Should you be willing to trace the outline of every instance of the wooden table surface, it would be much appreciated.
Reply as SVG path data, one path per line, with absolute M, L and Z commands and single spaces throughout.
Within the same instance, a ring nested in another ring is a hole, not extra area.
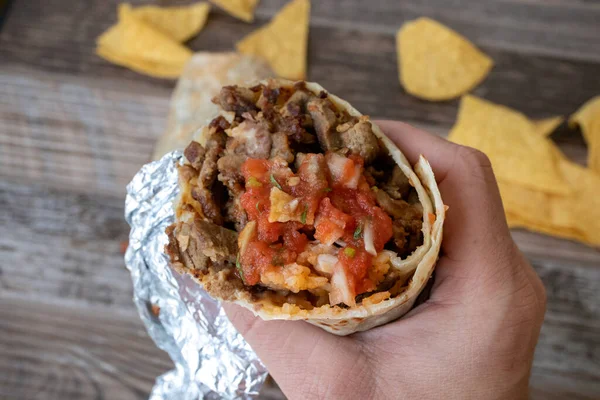
M 155 378 L 173 366 L 167 355 L 153 346 L 133 306 L 130 277 L 123 264 L 122 247 L 129 230 L 123 219 L 124 188 L 135 172 L 148 161 L 155 140 L 164 128 L 169 96 L 175 82 L 149 78 L 110 64 L 94 55 L 94 39 L 115 20 L 115 0 L 15 0 L 0 33 L 0 399 L 146 399 Z M 397 82 L 394 33 L 404 21 L 425 15 L 442 21 L 473 40 L 493 58 L 497 66 L 474 94 L 516 108 L 535 118 L 569 114 L 590 97 L 600 94 L 600 2 L 591 0 L 379 0 L 313 1 L 309 51 L 309 76 L 373 117 L 404 120 L 444 136 L 455 119 L 458 102 L 428 103 L 406 95 Z M 514 237 L 540 275 L 548 291 L 548 309 L 533 367 L 531 390 L 533 399 L 600 399 L 600 251 L 582 245 L 523 231 L 514 231 Z M 244 24 L 213 8 L 206 29 L 188 45 L 195 50 L 223 51 L 232 49 L 234 42 L 269 19 L 286 1 L 262 0 L 255 25 Z M 587 153 L 580 135 L 564 132 L 554 136 L 565 152 L 581 163 Z

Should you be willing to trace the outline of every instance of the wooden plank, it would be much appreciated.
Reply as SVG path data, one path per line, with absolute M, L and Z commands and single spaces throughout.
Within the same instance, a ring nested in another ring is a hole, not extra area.
M 3 296 L 24 304 L 25 311 L 0 310 L 0 321 L 11 320 L 19 314 L 27 315 L 38 306 L 26 306 L 40 302 L 40 293 L 44 294 L 43 303 L 55 305 L 40 308 L 42 314 L 50 312 L 48 321 L 73 312 L 79 318 L 77 311 L 60 311 L 61 307 L 90 307 L 94 315 L 103 310 L 120 320 L 137 320 L 131 300 L 131 286 L 128 272 L 123 268 L 120 242 L 126 237 L 128 228 L 122 220 L 122 202 L 117 199 L 57 191 L 35 186 L 19 186 L 0 182 L 0 259 L 3 260 L 0 277 Z M 590 249 L 574 247 L 562 253 L 552 249 L 560 246 L 550 245 L 545 253 L 540 250 L 532 260 L 548 291 L 548 309 L 534 364 L 532 387 L 534 398 L 548 398 L 547 393 L 553 393 L 553 398 L 592 398 L 599 393 L 596 382 L 600 380 L 600 367 L 597 363 L 597 350 L 600 346 L 600 301 L 597 295 L 600 290 L 600 269 L 594 267 L 600 264 L 600 253 Z M 85 325 L 90 323 L 94 330 L 91 316 L 82 320 L 83 333 L 75 326 L 69 335 L 87 335 Z M 113 387 L 115 383 L 104 381 L 101 385 Z M 47 309 L 58 308 L 58 316 Z M 80 368 L 74 359 L 68 362 Z M 75 337 L 66 336 L 66 343 Z M 104 321 L 101 313 L 100 324 L 105 325 Z M 38 325 L 31 321 L 26 326 Z M 110 360 L 101 359 L 109 365 Z M 36 314 L 33 318 L 44 318 Z
M 123 201 L 104 197 L 86 196 L 49 191 L 38 187 L 14 185 L 3 181 L 0 185 L 0 251 L 1 267 L 0 282 L 3 289 L 30 299 L 38 299 L 41 292 L 46 299 L 70 300 L 85 304 L 106 306 L 118 310 L 132 308 L 131 280 L 124 266 L 121 244 L 128 236 L 128 227 L 123 218 Z
M 3 291 L 0 297 L 0 394 L 1 399 L 123 399 L 146 399 L 156 377 L 172 368 L 172 363 L 166 354 L 153 345 L 136 313 L 130 307 L 127 313 L 116 313 L 105 307 L 84 307 L 48 304 L 45 300 L 31 301 L 10 297 Z
M 533 263 L 547 290 L 548 302 L 546 316 L 535 355 L 531 381 L 532 394 L 535 398 L 546 399 L 597 399 L 600 394 L 600 365 L 598 361 L 600 345 L 600 298 L 598 294 L 600 290 L 600 270 L 597 263 L 595 268 L 572 266 L 566 263 L 549 261 L 538 262 Z
M 123 198 L 125 186 L 140 167 L 149 160 L 156 139 L 163 131 L 165 125 L 170 89 L 126 81 L 102 81 L 45 73 L 23 68 L 16 69 L 0 66 L 0 167 L 2 174 L 15 180 L 40 181 L 52 186 L 79 190 L 86 193 L 107 193 Z

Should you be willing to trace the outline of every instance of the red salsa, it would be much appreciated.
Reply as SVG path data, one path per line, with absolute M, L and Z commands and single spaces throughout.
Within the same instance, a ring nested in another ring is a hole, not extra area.
M 344 268 L 350 284 L 356 294 L 374 290 L 376 285 L 368 279 L 368 271 L 373 261 L 373 252 L 380 252 L 392 236 L 392 220 L 377 204 L 373 193 L 362 172 L 364 161 L 357 155 L 344 157 L 334 153 L 305 155 L 296 174 L 286 166 L 275 161 L 247 159 L 242 166 L 246 192 L 241 197 L 241 203 L 250 221 L 257 221 L 256 235 L 250 242 L 240 260 L 244 281 L 249 285 L 257 284 L 263 271 L 268 268 L 279 267 L 296 261 L 297 257 L 306 247 L 309 240 L 305 232 L 314 232 L 314 238 L 325 244 L 332 245 L 336 242 L 342 246 L 337 257 Z M 272 213 L 272 191 L 286 200 L 284 217 Z M 365 233 L 368 229 L 372 238 L 371 249 L 365 246 Z

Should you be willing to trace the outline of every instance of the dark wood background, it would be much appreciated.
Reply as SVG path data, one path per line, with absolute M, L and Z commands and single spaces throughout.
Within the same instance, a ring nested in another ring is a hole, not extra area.
M 173 81 L 155 80 L 110 64 L 94 55 L 94 39 L 116 19 L 116 0 L 15 0 L 0 35 L 0 399 L 146 399 L 155 378 L 173 366 L 170 359 L 149 340 L 133 306 L 130 279 L 124 267 L 121 248 L 129 233 L 123 218 L 124 187 L 142 164 L 148 162 L 155 139 L 163 131 Z M 600 2 L 591 0 L 378 0 L 314 1 L 312 13 L 309 52 L 309 79 L 318 81 L 372 117 L 404 120 L 444 136 L 455 119 L 458 102 L 427 103 L 406 95 L 398 84 L 394 33 L 404 21 L 425 15 L 436 18 L 472 39 L 494 59 L 497 66 L 474 94 L 516 108 L 535 118 L 569 114 L 592 96 L 600 94 Z M 514 231 L 514 237 L 540 274 L 548 292 L 548 309 L 536 355 L 531 382 L 532 399 L 600 399 L 600 251 L 579 244 L 522 231 Z M 223 51 L 233 49 L 234 42 L 269 19 L 286 1 L 262 0 L 254 25 L 243 24 L 214 8 L 204 31 L 188 44 L 195 50 Z M 553 136 L 565 152 L 578 162 L 585 162 L 586 150 L 580 135 L 564 130 Z M 279 398 L 273 389 L 265 397 Z

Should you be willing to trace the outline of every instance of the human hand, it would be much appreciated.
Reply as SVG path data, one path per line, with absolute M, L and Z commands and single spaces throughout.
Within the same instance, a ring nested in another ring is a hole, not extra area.
M 476 150 L 451 143 L 399 122 L 384 121 L 377 123 L 414 164 L 421 152 L 429 161 L 435 173 L 444 203 L 449 206 L 440 257 L 436 267 L 436 277 L 429 299 L 401 319 L 380 327 L 346 337 L 338 337 L 309 324 L 290 321 L 264 321 L 238 306 L 229 305 L 225 307 L 230 319 L 259 356 L 289 399 L 382 399 L 386 398 L 481 399 L 514 399 L 527 398 L 530 369 L 544 314 L 546 301 L 545 291 L 539 278 L 513 242 L 506 223 L 498 189 L 490 163 L 486 156 Z

